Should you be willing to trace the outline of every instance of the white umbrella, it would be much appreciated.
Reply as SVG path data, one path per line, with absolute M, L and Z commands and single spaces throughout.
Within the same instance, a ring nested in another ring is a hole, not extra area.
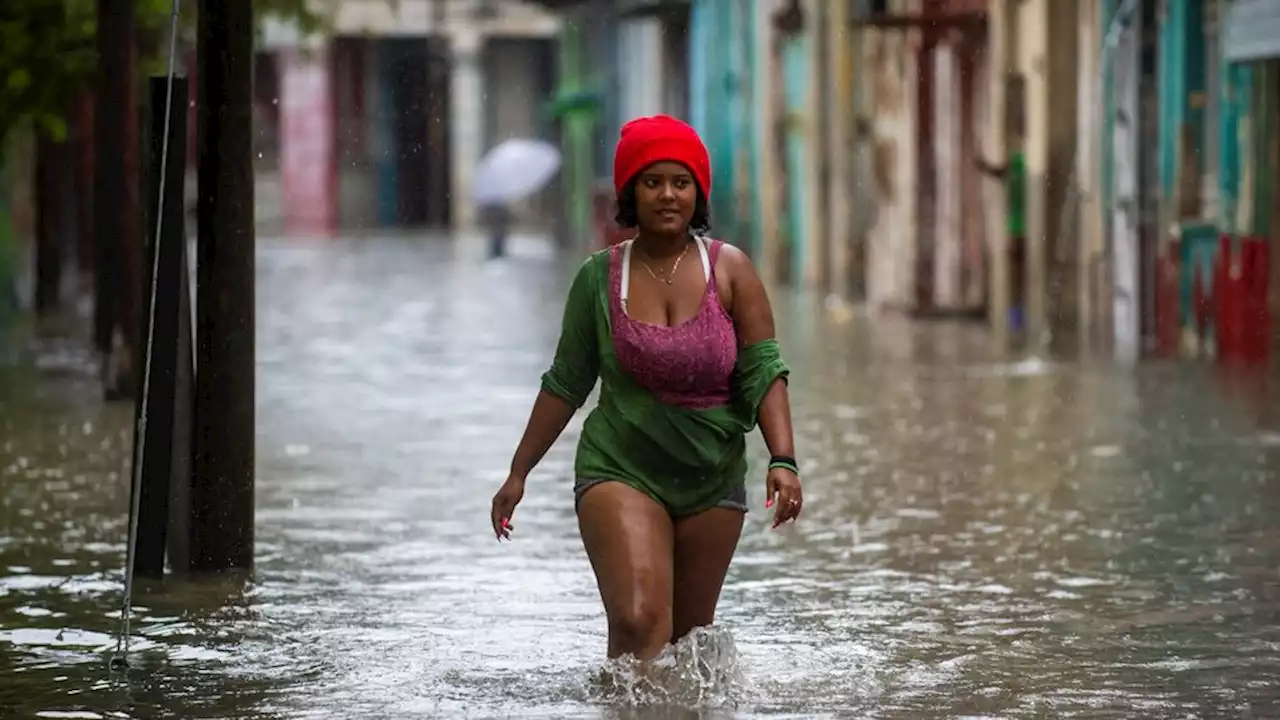
M 541 189 L 552 177 L 560 167 L 561 155 L 558 148 L 544 141 L 517 138 L 504 141 L 486 154 L 477 168 L 473 190 L 473 199 L 480 205 L 491 205 L 517 201 Z

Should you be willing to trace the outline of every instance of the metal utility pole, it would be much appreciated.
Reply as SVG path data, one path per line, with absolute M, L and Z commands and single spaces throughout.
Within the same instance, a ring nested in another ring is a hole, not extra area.
M 198 144 L 196 397 L 194 411 L 194 474 L 191 492 L 191 568 L 195 571 L 247 570 L 252 568 L 254 549 L 255 357 L 255 246 L 252 126 L 253 9 L 251 0 L 222 0 L 200 3 L 198 22 L 197 122 Z
M 148 341 L 144 344 L 142 392 L 138 395 L 134 451 L 137 518 L 132 570 L 136 577 L 162 578 L 167 554 L 171 567 L 177 572 L 189 571 L 191 402 L 193 373 L 191 309 L 183 176 L 186 166 L 188 86 L 184 75 L 150 78 L 150 116 L 146 191 L 149 235 L 156 230 L 159 219 L 159 237 L 151 235 L 147 242 L 144 301 Z
M 133 397 L 139 354 L 141 287 L 141 232 L 138 202 L 139 152 L 138 92 L 136 85 L 137 50 L 134 0 L 98 0 L 97 48 L 99 56 L 98 101 L 95 109 L 94 220 L 95 312 L 94 333 L 96 346 L 107 362 L 106 393 L 112 399 Z M 113 342 L 117 331 L 124 338 L 125 359 L 114 358 Z

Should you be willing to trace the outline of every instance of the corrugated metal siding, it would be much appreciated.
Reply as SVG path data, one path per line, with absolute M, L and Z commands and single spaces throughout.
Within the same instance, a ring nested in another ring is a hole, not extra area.
M 1236 62 L 1276 58 L 1280 58 L 1280 0 L 1233 0 L 1227 12 L 1227 19 L 1224 34 L 1224 55 L 1228 60 Z

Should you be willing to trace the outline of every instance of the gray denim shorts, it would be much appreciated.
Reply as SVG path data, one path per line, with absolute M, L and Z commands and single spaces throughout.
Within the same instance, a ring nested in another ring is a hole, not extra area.
M 739 484 L 726 496 L 711 507 L 720 507 L 740 511 L 744 513 L 748 512 L 747 495 L 745 484 Z M 575 482 L 574 488 L 575 504 L 575 511 L 577 510 L 584 495 L 591 488 L 606 482 L 622 482 L 608 479 L 596 478 L 586 478 L 578 477 Z M 673 512 L 671 507 L 662 502 L 659 498 L 654 497 L 658 502 L 662 503 L 672 517 L 677 519 L 691 515 L 691 513 L 679 514 Z

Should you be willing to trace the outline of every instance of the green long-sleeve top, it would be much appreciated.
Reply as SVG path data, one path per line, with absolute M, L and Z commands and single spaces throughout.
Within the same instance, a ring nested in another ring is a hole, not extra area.
M 666 404 L 635 382 L 619 365 L 614 354 L 609 309 L 609 249 L 592 254 L 580 268 L 570 288 L 565 305 L 561 335 L 551 367 L 542 377 L 542 389 L 579 408 L 585 403 L 598 378 L 601 382 L 600 399 L 585 421 L 577 449 L 574 472 L 581 478 L 616 480 L 640 489 L 665 505 L 675 515 L 686 515 L 715 505 L 746 478 L 745 435 L 755 427 L 760 403 L 775 380 L 788 378 L 790 370 L 773 338 L 740 349 L 731 381 L 733 400 L 729 405 L 704 409 L 691 409 Z

